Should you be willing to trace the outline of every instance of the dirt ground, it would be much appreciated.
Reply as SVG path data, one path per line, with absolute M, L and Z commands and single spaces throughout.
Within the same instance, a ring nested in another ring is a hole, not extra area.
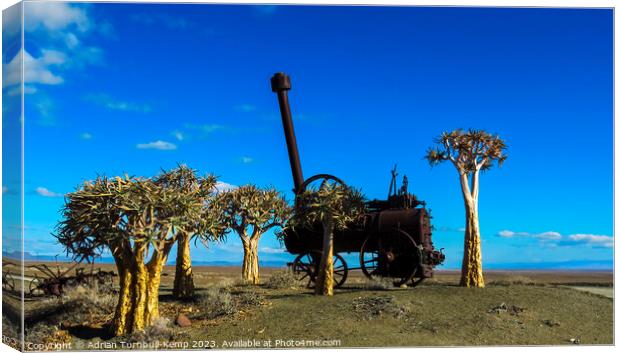
M 174 267 L 166 267 L 160 292 L 161 314 L 164 320 L 141 336 L 109 338 L 105 330 L 105 322 L 111 318 L 116 298 L 114 294 L 86 293 L 84 299 L 79 297 L 25 301 L 27 340 L 42 340 L 44 344 L 33 342 L 38 350 L 69 349 L 158 349 L 360 347 L 444 346 L 613 344 L 613 274 L 608 272 L 574 271 L 485 271 L 487 287 L 483 289 L 457 287 L 459 274 L 455 271 L 439 271 L 435 277 L 414 288 L 391 288 L 379 282 L 369 282 L 361 273 L 352 271 L 345 285 L 330 298 L 312 295 L 312 290 L 296 283 L 289 283 L 281 268 L 261 268 L 262 283 L 259 287 L 239 284 L 240 269 L 235 267 L 195 267 L 194 272 L 198 299 L 187 302 L 176 301 L 170 296 L 174 272 Z M 191 327 L 181 328 L 173 324 L 179 312 L 185 314 L 192 322 Z M 18 309 L 20 302 L 5 295 L 3 303 L 4 312 Z M 269 277 L 286 279 L 275 288 Z M 112 265 L 96 265 L 105 270 L 114 270 Z M 3 325 L 4 332 L 12 329 Z

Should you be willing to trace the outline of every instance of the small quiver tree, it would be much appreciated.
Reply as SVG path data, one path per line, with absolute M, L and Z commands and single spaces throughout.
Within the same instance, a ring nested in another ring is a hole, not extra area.
M 315 294 L 332 296 L 334 284 L 333 250 L 334 246 L 333 239 L 335 230 L 343 230 L 359 219 L 365 209 L 363 195 L 358 190 L 339 184 L 323 183 L 317 190 L 307 189 L 297 197 L 295 215 L 292 219 L 290 226 L 295 227 L 307 227 L 312 229 L 320 225 L 323 231 L 323 248 L 316 281 Z
M 184 165 L 180 164 L 178 168 L 168 171 L 164 171 L 154 179 L 154 182 L 170 192 L 194 196 L 185 200 L 190 203 L 184 207 L 186 213 L 195 213 L 186 215 L 187 221 L 183 227 L 176 227 L 177 237 L 177 251 L 173 292 L 173 296 L 179 299 L 191 299 L 194 295 L 194 285 L 190 252 L 190 243 L 191 239 L 204 241 L 217 240 L 223 231 L 215 217 L 212 207 L 208 207 L 214 196 L 213 192 L 217 181 L 216 177 L 212 175 L 205 177 L 197 176 L 196 171 Z
M 262 235 L 270 230 L 284 227 L 291 213 L 291 208 L 281 194 L 276 189 L 261 189 L 253 185 L 246 185 L 234 189 L 218 193 L 213 203 L 215 209 L 214 214 L 221 213 L 217 218 L 222 220 L 227 228 L 235 231 L 240 236 L 244 252 L 242 270 L 242 278 L 244 282 L 252 284 L 259 284 L 258 243 Z
M 158 294 L 162 270 L 172 246 L 176 241 L 179 234 L 194 229 L 204 216 L 205 205 L 197 201 L 196 192 L 181 192 L 169 189 L 151 179 L 133 178 L 127 176 L 111 179 L 101 177 L 91 182 L 86 182 L 74 192 L 67 194 L 62 212 L 64 218 L 57 227 L 55 236 L 59 242 L 76 261 L 90 260 L 107 249 L 113 255 L 118 272 L 120 288 L 118 302 L 109 328 L 114 335 L 126 335 L 149 326 L 159 317 Z M 201 234 L 210 226 L 203 222 Z
M 465 206 L 466 225 L 465 229 L 464 252 L 460 284 L 467 287 L 484 287 L 484 281 L 482 269 L 481 241 L 478 212 L 479 180 L 480 172 L 488 170 L 496 164 L 500 167 L 507 158 L 505 142 L 497 135 L 493 135 L 481 130 L 471 130 L 466 131 L 460 129 L 450 132 L 445 132 L 435 139 L 435 146 L 428 150 L 425 158 L 429 161 L 430 165 L 434 166 L 448 160 L 455 166 L 458 173 L 460 185 Z

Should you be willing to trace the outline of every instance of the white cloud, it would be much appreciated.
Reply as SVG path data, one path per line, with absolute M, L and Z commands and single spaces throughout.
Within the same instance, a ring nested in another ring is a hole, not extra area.
M 136 147 L 139 149 L 147 149 L 166 150 L 175 150 L 178 148 L 175 144 L 168 142 L 160 140 L 157 140 L 157 141 L 146 143 L 137 144 Z
M 243 164 L 248 164 L 253 162 L 253 158 L 252 158 L 248 156 L 243 156 L 241 159 Z
M 73 49 L 77 47 L 80 43 L 80 41 L 75 34 L 74 34 L 70 32 L 64 35 L 64 41 L 66 45 L 69 49 Z
M 606 235 L 584 234 L 574 234 L 569 236 L 562 241 L 562 245 L 569 245 L 584 244 L 596 247 L 613 248 L 613 237 Z
M 246 104 L 242 104 L 238 106 L 236 106 L 237 111 L 238 110 L 244 112 L 251 112 L 256 110 L 256 108 L 254 105 Z
M 183 141 L 185 138 L 184 134 L 180 131 L 176 130 L 171 133 L 178 141 Z
M 36 59 L 26 51 L 21 49 L 8 64 L 3 64 L 3 87 L 7 87 L 17 85 L 21 83 L 21 71 L 22 67 L 21 62 L 22 54 L 23 58 L 24 84 L 38 84 L 57 85 L 64 81 L 62 77 L 52 72 L 52 67 L 58 67 L 62 65 L 66 62 L 66 56 L 61 52 L 53 50 L 42 50 L 42 55 Z
M 531 238 L 540 240 L 542 244 L 549 246 L 562 246 L 587 245 L 596 247 L 613 248 L 613 236 L 589 234 L 573 234 L 565 236 L 561 235 L 559 232 L 553 231 L 548 231 L 540 233 L 516 232 L 508 230 L 502 230 L 496 235 L 506 238 L 520 237 Z
M 529 236 L 530 234 L 526 232 L 516 232 L 508 230 L 503 230 L 499 232 L 498 231 L 498 236 L 506 238 L 511 238 L 517 236 Z
M 87 132 L 83 132 L 85 133 L 80 134 L 80 138 L 84 140 L 88 140 L 92 139 L 93 136 L 89 133 Z
M 504 238 L 523 237 L 528 237 L 542 239 L 558 239 L 561 237 L 560 233 L 551 231 L 540 233 L 518 232 L 513 231 L 509 230 L 501 230 L 497 235 Z
M 2 23 L 2 29 L 3 33 L 7 36 L 21 35 L 21 5 L 9 7 L 3 10 Z M 17 38 L 13 38 L 10 40 L 17 40 Z M 8 40 L 5 36 L 4 41 Z
M 200 129 L 206 132 L 212 132 L 225 129 L 225 126 L 217 124 L 205 124 L 200 127 Z
M 283 248 L 266 247 L 262 247 L 258 250 L 266 254 L 279 254 L 284 253 L 287 251 Z
M 237 188 L 237 186 L 225 182 L 219 181 L 218 181 L 215 186 L 216 192 L 223 192 L 232 190 L 236 188 Z
M 113 98 L 106 94 L 90 94 L 85 96 L 86 100 L 98 105 L 102 106 L 110 110 L 131 111 L 136 112 L 147 113 L 152 110 L 149 104 L 137 103 L 119 100 Z
M 91 26 L 91 22 L 86 12 L 83 8 L 71 5 L 67 3 L 59 2 L 24 2 L 26 16 L 24 16 L 24 30 L 30 32 L 42 29 L 50 31 L 55 31 L 64 30 L 71 27 L 75 27 L 78 31 L 83 32 L 87 31 Z
M 37 187 L 36 190 L 35 190 L 38 195 L 46 197 L 59 197 L 63 196 L 62 194 L 50 191 L 50 190 L 44 187 Z
M 532 235 L 535 237 L 535 238 L 553 240 L 557 240 L 561 238 L 561 234 L 557 232 L 552 231 L 549 231 L 545 232 Z
M 199 125 L 189 124 L 185 124 L 185 128 L 203 131 L 203 132 L 207 133 L 211 133 L 213 132 L 227 129 L 227 126 L 222 125 L 218 124 L 207 124 Z
M 7 90 L 7 95 L 12 96 L 18 96 L 22 94 L 21 85 L 17 85 Z M 30 86 L 24 86 L 23 93 L 24 95 L 29 94 L 33 94 L 37 92 L 37 91 L 36 87 Z
M 96 23 L 89 17 L 88 6 L 58 2 L 24 2 L 24 29 L 27 33 L 33 46 L 26 51 L 22 49 L 10 59 L 3 56 L 3 88 L 11 87 L 7 94 L 15 96 L 23 93 L 17 88 L 12 87 L 21 84 L 21 73 L 23 69 L 24 83 L 30 85 L 25 88 L 23 94 L 28 94 L 36 92 L 36 85 L 58 85 L 64 82 L 64 72 L 71 67 L 80 69 L 87 65 L 98 64 L 102 62 L 102 49 L 95 47 L 86 47 L 82 45 L 82 37 L 89 35 L 90 28 L 97 28 Z M 20 21 L 11 21 L 3 27 L 12 35 L 17 35 L 14 29 L 20 29 Z M 21 63 L 23 57 L 23 68 Z
M 463 227 L 458 227 L 458 228 L 446 226 L 442 226 L 437 229 L 437 230 L 443 232 L 454 232 L 461 233 L 465 232 L 466 229 Z

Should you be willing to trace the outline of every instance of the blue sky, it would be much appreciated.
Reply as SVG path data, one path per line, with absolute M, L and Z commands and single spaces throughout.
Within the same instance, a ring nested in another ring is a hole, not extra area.
M 369 198 L 386 198 L 392 164 L 409 177 L 410 189 L 432 209 L 435 247 L 446 249 L 446 268 L 458 268 L 462 254 L 464 214 L 456 170 L 448 164 L 430 168 L 422 156 L 439 132 L 459 128 L 481 128 L 500 135 L 509 145 L 507 164 L 482 175 L 479 205 L 484 264 L 489 268 L 516 267 L 547 268 L 551 267 L 610 268 L 613 257 L 613 213 L 612 10 L 451 8 L 263 6 L 25 3 L 25 249 L 33 254 L 51 255 L 63 252 L 49 235 L 59 218 L 63 195 L 97 174 L 150 176 L 183 162 L 203 173 L 215 173 L 224 182 L 234 185 L 253 183 L 263 186 L 273 185 L 292 199 L 292 182 L 276 98 L 269 88 L 269 78 L 276 71 L 286 71 L 292 78 L 291 101 L 304 176 L 329 172 L 362 189 Z M 241 261 L 242 252 L 234 233 L 226 244 L 192 249 L 195 261 Z M 261 239 L 263 261 L 286 261 L 290 259 L 270 233 Z M 14 67 L 19 48 L 3 51 L 3 72 Z M 15 82 L 5 75 L 2 89 L 6 97 L 15 92 Z M 7 180 L 2 191 L 7 198 L 17 186 Z M 15 234 L 16 224 L 4 224 L 4 234 Z M 5 43 L 11 33 L 5 19 Z

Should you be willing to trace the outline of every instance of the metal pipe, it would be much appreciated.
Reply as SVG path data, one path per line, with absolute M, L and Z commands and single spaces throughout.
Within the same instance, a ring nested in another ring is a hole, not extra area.
M 282 120 L 287 146 L 294 184 L 295 185 L 294 192 L 297 193 L 304 181 L 300 161 L 293 124 L 288 98 L 287 91 L 291 89 L 290 77 L 284 73 L 280 72 L 275 74 L 271 79 L 271 83 L 272 91 L 277 93 Z

